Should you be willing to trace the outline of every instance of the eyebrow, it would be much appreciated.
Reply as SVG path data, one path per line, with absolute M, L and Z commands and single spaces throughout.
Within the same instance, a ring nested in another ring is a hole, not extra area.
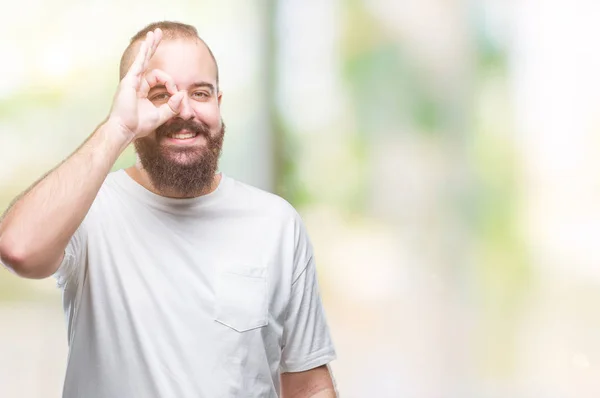
M 215 89 L 214 85 L 208 82 L 196 82 L 192 84 L 192 87 L 197 88 L 202 88 L 200 87 L 207 88 L 212 92 L 210 93 L 214 93 Z

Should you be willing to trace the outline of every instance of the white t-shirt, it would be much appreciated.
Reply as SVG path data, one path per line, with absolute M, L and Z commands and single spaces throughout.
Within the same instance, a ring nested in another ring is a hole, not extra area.
M 294 208 L 280 197 L 239 182 L 223 174 L 219 187 L 208 195 L 190 199 L 172 199 L 153 194 L 131 179 L 123 169 L 108 175 L 90 210 L 66 249 L 63 262 L 55 275 L 63 292 L 64 308 L 68 325 L 69 354 L 63 398 L 162 398 L 279 397 L 280 388 L 279 373 L 303 371 L 328 363 L 336 357 L 320 299 L 312 248 L 303 223 Z

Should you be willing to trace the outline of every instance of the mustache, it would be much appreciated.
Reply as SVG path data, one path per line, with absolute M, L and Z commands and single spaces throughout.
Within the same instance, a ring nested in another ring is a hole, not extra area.
M 210 136 L 210 128 L 204 123 L 199 121 L 185 120 L 181 119 L 177 119 L 169 123 L 164 124 L 160 126 L 156 129 L 156 133 L 157 137 L 164 137 L 173 134 L 182 130 L 187 130 L 198 135 L 202 135 L 207 138 L 211 137 Z

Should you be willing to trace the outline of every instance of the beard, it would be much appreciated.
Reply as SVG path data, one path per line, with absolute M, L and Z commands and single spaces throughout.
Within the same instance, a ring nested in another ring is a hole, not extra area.
M 156 129 L 155 138 L 145 137 L 137 139 L 134 143 L 135 148 L 143 167 L 146 171 L 154 188 L 160 192 L 168 192 L 188 197 L 196 196 L 208 191 L 212 185 L 218 165 L 218 161 L 221 154 L 225 130 L 225 125 L 221 121 L 221 129 L 215 137 L 211 135 L 209 127 L 205 123 L 188 120 L 177 119 L 171 123 L 162 125 Z M 162 139 L 182 130 L 187 130 L 205 138 L 206 144 L 199 146 L 179 146 L 159 145 Z

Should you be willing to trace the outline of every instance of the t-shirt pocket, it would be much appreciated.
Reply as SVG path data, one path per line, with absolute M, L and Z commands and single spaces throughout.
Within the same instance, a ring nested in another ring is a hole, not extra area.
M 215 288 L 215 320 L 239 332 L 244 332 L 268 325 L 268 295 L 266 271 L 266 267 L 236 266 L 224 266 L 218 268 L 216 273 Z

